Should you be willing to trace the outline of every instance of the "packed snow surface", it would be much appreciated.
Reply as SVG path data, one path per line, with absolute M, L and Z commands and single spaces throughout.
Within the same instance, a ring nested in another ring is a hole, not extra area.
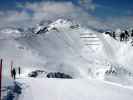
M 19 100 L 132 100 L 133 96 L 133 89 L 128 88 L 124 87 L 122 87 L 112 84 L 96 80 L 82 79 L 20 79 L 21 83 L 22 82 L 27 84 L 25 85 L 22 93 L 24 93 L 20 96 Z

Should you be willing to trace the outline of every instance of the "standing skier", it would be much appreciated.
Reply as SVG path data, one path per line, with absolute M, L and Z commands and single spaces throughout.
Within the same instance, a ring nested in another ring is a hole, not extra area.
M 125 40 L 127 41 L 129 37 L 129 34 L 127 30 L 125 30 L 124 34 L 125 32 Z
M 115 40 L 116 39 L 116 35 L 114 31 L 112 34 L 112 36 Z
M 18 73 L 20 77 L 21 72 L 21 68 L 19 66 L 18 69 Z
M 133 39 L 133 31 L 132 29 L 131 36 Z
M 14 67 L 12 70 L 13 79 L 15 80 L 16 78 L 16 71 Z

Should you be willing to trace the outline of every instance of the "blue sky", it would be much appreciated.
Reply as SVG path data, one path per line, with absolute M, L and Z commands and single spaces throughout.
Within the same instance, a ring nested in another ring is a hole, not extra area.
M 97 7 L 95 14 L 103 16 L 105 15 L 108 16 L 112 15 L 113 16 L 126 16 L 133 15 L 132 8 L 133 10 L 133 0 L 94 0 L 95 3 L 99 5 L 99 7 Z
M 79 21 L 79 23 L 91 28 L 98 29 L 112 29 L 120 28 L 124 29 L 126 28 L 133 27 L 133 0 L 4 0 L 0 0 L 0 29 L 1 27 L 14 26 L 29 26 L 27 27 L 34 25 L 38 23 L 42 20 L 55 20 L 61 17 L 67 18 L 71 18 L 77 20 L 75 21 Z
M 91 11 L 92 15 L 93 15 L 97 17 L 103 17 L 105 18 L 109 16 L 132 16 L 133 14 L 133 10 L 132 12 L 133 6 L 133 0 L 88 0 L 90 1 L 95 5 L 95 9 L 92 13 Z M 47 1 L 45 0 L 0 0 L 0 10 L 5 10 L 16 9 L 20 9 L 17 6 L 18 3 L 23 4 L 27 2 L 32 2 L 30 3 L 34 2 Z M 69 1 L 76 5 L 77 5 L 79 1 L 77 0 L 46 0 L 49 1 Z M 86 0 L 82 0 L 84 1 Z

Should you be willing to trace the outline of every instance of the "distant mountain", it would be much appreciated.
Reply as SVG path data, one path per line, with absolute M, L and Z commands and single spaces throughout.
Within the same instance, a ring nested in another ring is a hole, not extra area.
M 23 29 L 17 28 L 2 28 L 4 29 L 0 29 L 0 39 L 14 38 L 16 38 L 20 37 L 22 32 L 23 32 Z

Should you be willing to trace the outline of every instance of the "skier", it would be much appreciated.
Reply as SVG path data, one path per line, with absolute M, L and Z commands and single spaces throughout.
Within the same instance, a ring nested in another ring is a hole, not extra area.
M 20 77 L 21 72 L 21 68 L 19 66 L 18 69 L 18 73 Z
M 13 69 L 11 69 L 11 76 L 13 79 Z
M 127 41 L 129 37 L 129 34 L 127 30 L 125 30 L 124 34 L 125 32 L 125 40 Z
M 124 41 L 125 37 L 125 33 L 123 31 L 120 35 L 120 41 Z
M 132 29 L 131 36 L 132 38 L 133 36 L 133 31 Z
M 15 80 L 16 78 L 16 71 L 14 67 L 12 70 L 13 79 Z
M 133 31 L 132 29 L 131 36 L 132 40 L 131 43 L 133 47 Z
M 115 40 L 116 38 L 115 31 L 114 33 L 113 31 L 112 36 Z

